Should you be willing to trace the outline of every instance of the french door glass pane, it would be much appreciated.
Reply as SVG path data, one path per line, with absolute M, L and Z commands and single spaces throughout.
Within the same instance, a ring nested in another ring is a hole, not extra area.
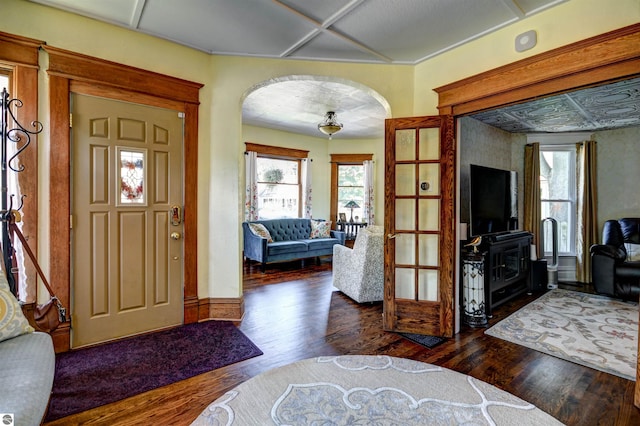
M 415 299 L 415 270 L 408 268 L 395 268 L 395 297 L 398 299 Z
M 396 199 L 396 207 L 395 211 L 396 215 L 395 226 L 396 230 L 415 230 L 415 200 L 409 199 Z
M 440 220 L 439 199 L 419 199 L 419 222 L 418 226 L 420 231 L 435 231 L 439 230 L 439 218 Z
M 427 301 L 438 301 L 438 271 L 434 270 L 419 270 L 418 277 L 418 300 Z
M 439 256 L 439 236 L 432 234 L 424 234 L 419 236 L 419 260 L 418 264 L 421 266 L 438 266 Z
M 415 188 L 416 184 L 415 177 L 415 165 L 411 164 L 401 164 L 396 166 L 396 196 L 415 195 Z
M 401 234 L 396 237 L 395 248 L 395 260 L 396 264 L 407 265 L 411 265 L 415 264 L 415 236 L 411 234 Z
M 411 129 L 406 130 L 396 130 L 396 153 L 395 157 L 396 161 L 415 160 L 415 147 L 416 145 L 415 130 Z
M 420 160 L 435 160 L 439 159 L 440 155 L 440 140 L 439 136 L 440 128 L 424 128 L 419 130 L 419 134 L 420 142 L 419 150 Z
M 440 169 L 439 164 L 428 163 L 426 164 L 419 164 L 419 183 L 420 181 L 419 194 L 422 195 L 439 195 L 440 191 Z

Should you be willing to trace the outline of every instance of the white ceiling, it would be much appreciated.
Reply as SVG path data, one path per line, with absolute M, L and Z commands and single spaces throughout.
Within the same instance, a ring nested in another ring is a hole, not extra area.
M 568 0 L 179 0 L 28 0 L 33 2 L 78 14 L 178 43 L 212 54 L 275 58 L 368 63 L 416 64 Z M 264 82 L 249 91 L 243 105 L 243 123 L 317 136 L 317 125 L 329 110 L 335 111 L 345 128 L 333 138 L 365 138 L 382 137 L 384 129 L 384 118 L 392 116 L 388 104 L 375 92 L 354 82 L 314 76 L 291 76 L 282 79 Z M 501 125 L 517 114 L 513 110 L 502 117 L 497 111 L 474 117 Z M 539 124 L 535 131 L 559 131 L 549 129 Z M 560 111 L 546 105 L 545 112 Z

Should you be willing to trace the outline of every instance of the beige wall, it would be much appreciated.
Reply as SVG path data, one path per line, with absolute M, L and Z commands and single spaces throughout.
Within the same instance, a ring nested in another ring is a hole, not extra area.
M 371 88 L 387 99 L 394 117 L 436 114 L 437 99 L 432 88 L 562 45 L 640 21 L 640 8 L 638 0 L 611 0 L 604 8 L 601 0 L 573 0 L 415 66 L 355 64 L 213 56 L 165 41 L 21 0 L 3 0 L 0 16 L 0 31 L 43 40 L 53 46 L 202 83 L 199 134 L 198 193 L 198 297 L 238 297 L 242 292 L 240 229 L 243 207 L 243 165 L 244 139 L 252 133 L 241 125 L 241 101 L 252 87 L 269 79 L 291 75 L 309 75 L 330 76 L 350 80 Z M 48 219 L 49 215 L 48 162 L 50 141 L 46 130 L 39 139 L 40 207 L 39 227 L 41 231 L 40 258 L 47 269 Z M 383 158 L 381 141 L 369 141 L 340 145 L 336 139 L 325 148 L 313 148 L 326 157 L 331 152 L 354 151 L 359 148 L 376 154 L 377 183 L 382 183 Z M 530 29 L 538 30 L 539 45 L 524 54 L 515 54 L 513 49 L 514 36 Z M 48 114 L 46 56 L 43 52 L 40 77 L 40 118 L 47 128 Z M 381 213 L 382 198 L 378 197 L 376 208 Z

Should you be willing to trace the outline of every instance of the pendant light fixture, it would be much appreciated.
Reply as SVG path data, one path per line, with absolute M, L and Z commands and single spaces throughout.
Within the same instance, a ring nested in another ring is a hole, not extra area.
M 336 120 L 337 116 L 334 111 L 328 111 L 325 116 L 325 120 L 318 125 L 318 129 L 325 134 L 329 136 L 329 139 L 332 139 L 332 135 L 336 133 L 342 129 L 343 125 Z

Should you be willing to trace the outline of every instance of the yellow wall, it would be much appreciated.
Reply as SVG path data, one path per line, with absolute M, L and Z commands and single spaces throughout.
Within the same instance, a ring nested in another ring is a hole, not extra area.
M 21 0 L 3 0 L 0 15 L 0 31 L 43 40 L 53 46 L 205 84 L 200 93 L 198 200 L 198 297 L 238 297 L 241 293 L 241 243 L 240 226 L 243 208 L 243 154 L 245 137 L 261 137 L 255 143 L 268 143 L 272 135 L 262 131 L 259 135 L 241 123 L 241 102 L 246 93 L 256 84 L 277 77 L 292 75 L 310 75 L 331 76 L 354 81 L 371 88 L 387 99 L 394 117 L 435 114 L 437 101 L 433 88 L 555 47 L 640 21 L 640 2 L 636 0 L 572 0 L 555 8 L 415 66 L 354 64 L 214 56 L 121 28 Z M 39 141 L 40 202 L 41 258 L 46 267 L 48 234 L 48 162 L 50 142 L 46 131 Z M 383 154 L 382 141 L 355 141 L 342 145 L 337 140 L 326 143 L 327 147 L 313 147 L 314 155 L 327 157 L 332 152 L 372 152 L 376 155 L 377 183 L 382 188 Z M 539 46 L 523 54 L 513 52 L 514 36 L 530 29 L 538 30 Z M 40 92 L 40 118 L 46 126 L 48 122 L 46 57 L 42 54 Z M 375 205 L 381 218 L 383 197 L 379 196 Z M 322 171 L 318 180 L 328 180 L 328 172 Z
M 623 27 L 640 22 L 640 0 L 570 0 L 549 10 L 538 13 L 523 20 L 419 64 L 415 68 L 415 88 L 414 97 L 416 101 L 413 113 L 417 115 L 429 115 L 438 114 L 437 105 L 438 101 L 437 96 L 433 89 L 485 71 L 523 59 L 559 47 Z M 519 53 L 515 51 L 515 36 L 530 30 L 536 30 L 538 42 L 535 47 L 527 51 Z

